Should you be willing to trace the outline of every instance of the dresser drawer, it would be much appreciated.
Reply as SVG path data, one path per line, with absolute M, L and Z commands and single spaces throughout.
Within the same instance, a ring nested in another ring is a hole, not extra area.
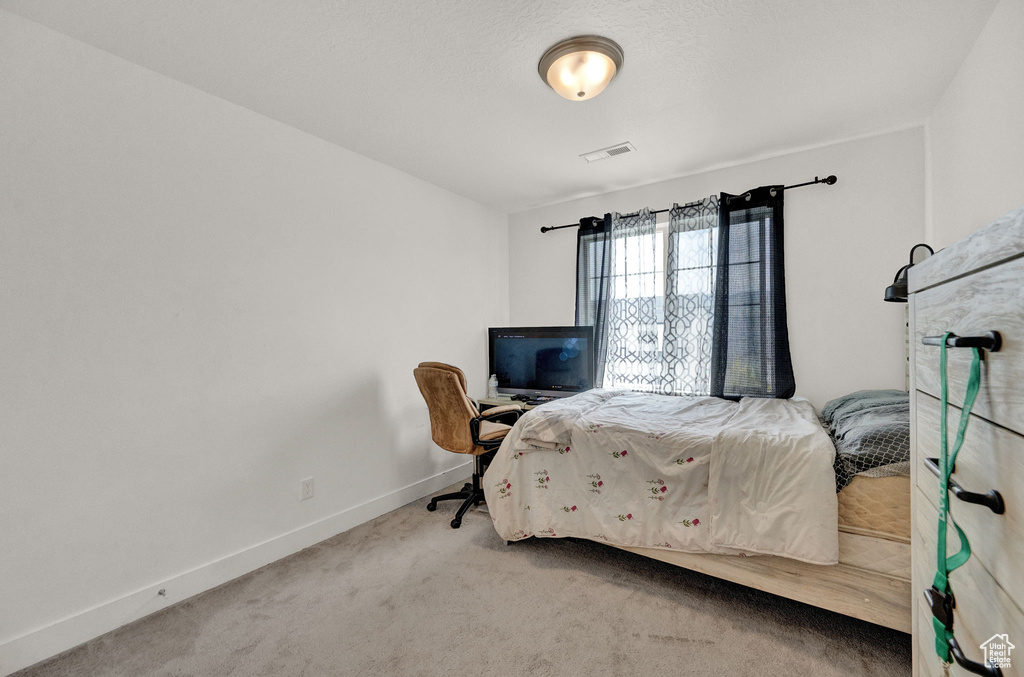
M 931 620 L 931 613 L 926 604 L 922 594 L 915 598 L 915 607 L 917 620 L 913 633 L 913 661 L 914 669 L 913 673 L 915 677 L 946 677 L 942 664 L 934 648 L 934 632 Z M 967 640 L 958 634 L 957 639 L 969 659 L 974 660 L 980 660 L 982 654 L 973 652 L 976 647 L 973 639 Z M 948 674 L 951 677 L 966 677 L 974 675 L 954 663 L 950 666 Z M 971 646 L 966 646 L 969 641 Z
M 967 671 L 954 662 L 949 667 L 948 674 L 944 671 L 942 663 L 934 649 L 934 631 L 931 621 L 931 613 L 921 595 L 915 606 L 917 620 L 913 634 L 913 673 L 915 677 L 948 677 L 974 677 L 974 673 Z M 968 659 L 981 662 L 984 657 L 979 643 L 956 629 L 957 640 Z M 1004 677 L 1011 677 L 1022 673 L 1016 667 L 1002 670 Z
M 1024 560 L 1024 438 L 972 415 L 952 477 L 966 490 L 981 493 L 994 489 L 1000 492 L 1005 504 L 1005 512 L 999 516 L 984 506 L 963 502 L 950 495 L 951 512 L 971 540 L 973 555 L 998 579 L 1018 605 L 1024 606 L 1024 578 L 1021 574 Z M 918 393 L 916 409 L 916 482 L 931 510 L 938 510 L 939 480 L 924 464 L 925 457 L 939 457 L 939 400 Z M 951 446 L 959 422 L 960 410 L 950 405 L 948 416 Z
M 968 659 L 980 661 L 983 655 L 980 644 L 996 634 L 1008 634 L 1011 642 L 1020 644 L 1018 638 L 1024 639 L 1024 614 L 978 559 L 973 556 L 965 565 L 951 574 L 950 578 L 956 601 L 954 632 Z M 914 638 L 923 659 L 933 658 L 933 663 L 939 665 L 934 649 L 934 634 L 931 628 L 931 615 L 924 601 L 923 591 L 930 586 L 935 573 L 938 511 L 924 500 L 918 500 L 913 532 L 914 548 L 913 568 L 915 601 L 918 605 L 918 636 Z M 951 554 L 958 546 L 958 540 L 951 528 L 950 547 Z M 1004 675 L 1024 674 L 1020 669 L 1003 670 Z M 965 528 L 973 545 L 981 539 Z M 1014 661 L 1024 668 L 1024 652 L 1021 661 Z
M 921 337 L 937 336 L 948 330 L 963 336 L 981 335 L 993 329 L 1001 334 L 1003 344 L 999 352 L 987 353 L 983 364 L 981 388 L 973 411 L 980 416 L 1015 431 L 1024 432 L 1024 299 L 1024 258 L 1019 258 L 996 267 L 980 271 L 915 294 L 915 372 L 917 389 L 936 397 L 940 396 L 939 347 L 921 345 Z M 959 404 L 963 402 L 973 350 L 957 348 L 948 350 L 949 398 L 952 403 Z

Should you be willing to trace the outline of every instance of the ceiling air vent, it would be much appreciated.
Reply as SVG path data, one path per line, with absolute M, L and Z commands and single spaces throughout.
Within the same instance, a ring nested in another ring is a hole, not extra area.
M 635 152 L 636 148 L 629 142 L 624 142 L 610 147 L 590 152 L 580 155 L 580 157 L 584 159 L 589 163 L 619 155 L 631 152 Z

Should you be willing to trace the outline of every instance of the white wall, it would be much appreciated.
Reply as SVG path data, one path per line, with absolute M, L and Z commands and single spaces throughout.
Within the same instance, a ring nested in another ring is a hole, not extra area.
M 581 217 L 613 211 L 624 213 L 646 206 L 659 209 L 723 191 L 737 193 L 760 185 L 801 183 L 818 175 L 837 174 L 839 181 L 833 186 L 810 186 L 787 193 L 785 207 L 787 294 L 791 347 L 798 393 L 820 407 L 826 400 L 859 389 L 905 387 L 905 305 L 882 302 L 883 291 L 924 233 L 924 130 L 915 128 L 814 149 L 734 167 L 559 204 L 511 215 L 509 232 L 510 318 L 512 325 L 573 324 L 574 316 L 576 229 L 566 229 L 540 234 L 539 226 L 569 224 Z
M 1002 0 L 997 6 L 964 63 L 935 108 L 929 122 L 929 142 L 931 185 L 931 231 L 928 239 L 936 248 L 948 246 L 1024 203 L 1024 2 L 1020 0 Z
M 0 10 L 0 466 L 0 675 L 9 672 L 350 527 L 468 475 L 464 460 L 431 445 L 426 411 L 411 374 L 418 360 L 443 360 L 463 366 L 479 395 L 485 389 L 485 327 L 507 323 L 507 216 Z M 315 476 L 315 498 L 299 502 L 300 479 Z

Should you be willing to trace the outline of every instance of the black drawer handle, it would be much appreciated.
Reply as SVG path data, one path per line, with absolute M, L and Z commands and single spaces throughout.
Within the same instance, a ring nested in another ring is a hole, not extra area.
M 1004 514 L 1005 510 L 1005 504 L 1001 495 L 997 490 L 991 490 L 984 494 L 976 493 L 967 491 L 960 486 L 956 481 L 950 478 L 949 483 L 949 488 L 958 499 L 964 502 L 986 506 L 996 514 Z M 925 464 L 932 473 L 939 477 L 940 473 L 938 459 L 930 457 L 925 459 Z
M 990 331 L 982 336 L 960 336 L 951 333 L 947 339 L 947 346 L 956 348 L 969 347 L 978 347 L 993 352 L 999 352 L 1002 343 L 1000 334 L 996 331 Z M 928 336 L 922 338 L 922 345 L 941 346 L 942 342 L 942 336 Z
M 988 677 L 1001 677 L 1002 673 L 1000 668 L 990 664 L 977 662 L 969 660 L 963 652 L 957 641 L 953 636 L 948 639 L 948 644 L 951 653 L 956 663 L 966 670 L 972 673 Z

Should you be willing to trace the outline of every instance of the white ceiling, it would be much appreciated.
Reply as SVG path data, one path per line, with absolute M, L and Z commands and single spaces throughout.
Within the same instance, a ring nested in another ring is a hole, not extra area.
M 511 212 L 553 202 L 657 181 L 717 166 L 914 123 L 926 117 L 960 65 L 996 4 L 994 0 L 592 0 L 306 0 L 0 0 L 0 6 L 126 59 L 478 201 Z M 566 102 L 541 82 L 535 68 L 550 44 L 577 34 L 600 34 L 616 40 L 625 50 L 624 70 L 602 95 L 588 102 Z M 633 141 L 639 152 L 587 165 L 577 155 L 624 141 Z M 809 175 L 829 168 L 808 167 Z

